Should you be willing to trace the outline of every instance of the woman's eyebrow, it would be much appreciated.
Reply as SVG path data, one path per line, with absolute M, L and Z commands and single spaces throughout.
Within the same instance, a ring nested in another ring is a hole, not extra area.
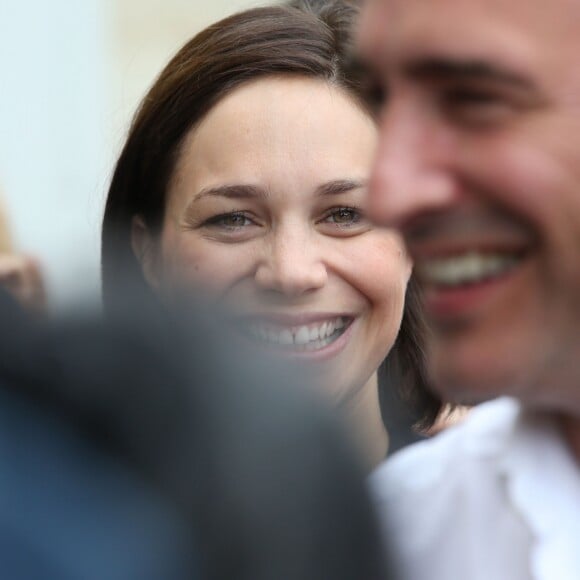
M 204 188 L 197 193 L 191 201 L 194 203 L 206 197 L 223 197 L 233 199 L 261 198 L 266 197 L 267 193 L 264 189 L 253 185 L 237 184 L 230 185 L 224 185 Z
M 254 185 L 237 184 L 214 186 L 201 189 L 192 199 L 189 205 L 193 205 L 197 202 L 208 197 L 222 197 L 230 199 L 245 199 L 256 198 L 263 199 L 268 196 L 268 192 L 264 189 Z M 327 182 L 317 187 L 315 192 L 317 196 L 329 196 L 338 195 L 367 187 L 367 180 L 345 179 L 340 179 Z
M 316 190 L 316 194 L 320 196 L 329 196 L 338 195 L 360 189 L 364 188 L 368 185 L 368 180 L 339 179 L 341 180 L 334 180 L 320 185 Z

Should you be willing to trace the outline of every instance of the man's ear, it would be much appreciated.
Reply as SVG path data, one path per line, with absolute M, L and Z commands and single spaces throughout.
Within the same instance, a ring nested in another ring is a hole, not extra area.
M 160 279 L 158 263 L 157 248 L 155 241 L 142 216 L 138 215 L 132 218 L 131 229 L 131 243 L 132 249 L 141 267 L 144 278 L 153 290 L 157 291 L 160 286 Z

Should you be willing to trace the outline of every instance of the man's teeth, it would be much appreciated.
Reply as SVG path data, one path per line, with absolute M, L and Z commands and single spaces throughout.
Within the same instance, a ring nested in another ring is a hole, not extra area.
M 322 348 L 335 340 L 343 333 L 347 323 L 345 318 L 339 317 L 322 323 L 287 328 L 274 328 L 270 325 L 258 324 L 252 325 L 250 329 L 251 335 L 256 339 L 266 343 L 275 344 L 287 347 L 296 347 L 311 350 Z
M 481 282 L 498 276 L 506 272 L 519 262 L 520 258 L 513 254 L 496 254 L 473 252 L 466 254 L 441 258 L 434 258 L 420 262 L 416 266 L 417 274 L 426 282 L 439 285 L 451 286 Z

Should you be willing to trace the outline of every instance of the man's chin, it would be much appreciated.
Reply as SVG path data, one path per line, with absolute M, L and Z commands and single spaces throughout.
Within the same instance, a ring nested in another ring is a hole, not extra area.
M 444 383 L 446 384 L 435 384 L 434 389 L 442 399 L 446 402 L 456 405 L 471 407 L 496 398 L 506 394 L 496 389 L 483 388 L 479 385 L 471 385 L 466 388 L 466 383 L 456 384 Z
M 446 356 L 430 360 L 429 369 L 433 388 L 441 397 L 444 401 L 462 405 L 471 406 L 503 396 L 516 395 L 518 379 L 509 369 L 498 368 L 497 364 L 475 364 L 471 364 L 467 361 L 463 362 L 450 353 Z
M 490 326 L 475 326 L 464 328 L 462 332 L 448 333 L 433 331 L 427 343 L 427 362 L 431 383 L 435 391 L 446 401 L 467 405 L 472 405 L 503 396 L 512 396 L 526 400 L 531 394 L 531 380 L 545 362 L 545 354 L 536 341 L 527 340 L 532 329 L 512 329 L 494 324 Z

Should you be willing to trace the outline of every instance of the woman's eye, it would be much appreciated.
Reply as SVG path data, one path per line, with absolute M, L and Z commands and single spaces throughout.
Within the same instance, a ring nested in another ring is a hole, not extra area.
M 357 209 L 348 207 L 343 207 L 332 210 L 323 220 L 323 222 L 342 227 L 351 227 L 358 224 L 362 221 L 361 213 Z
M 332 222 L 339 224 L 348 224 L 356 222 L 360 217 L 356 211 L 352 209 L 348 208 L 342 208 L 332 213 L 330 217 Z
M 248 217 L 244 213 L 235 213 L 223 214 L 212 218 L 206 222 L 208 225 L 220 227 L 227 229 L 237 229 L 253 225 L 254 222 Z

